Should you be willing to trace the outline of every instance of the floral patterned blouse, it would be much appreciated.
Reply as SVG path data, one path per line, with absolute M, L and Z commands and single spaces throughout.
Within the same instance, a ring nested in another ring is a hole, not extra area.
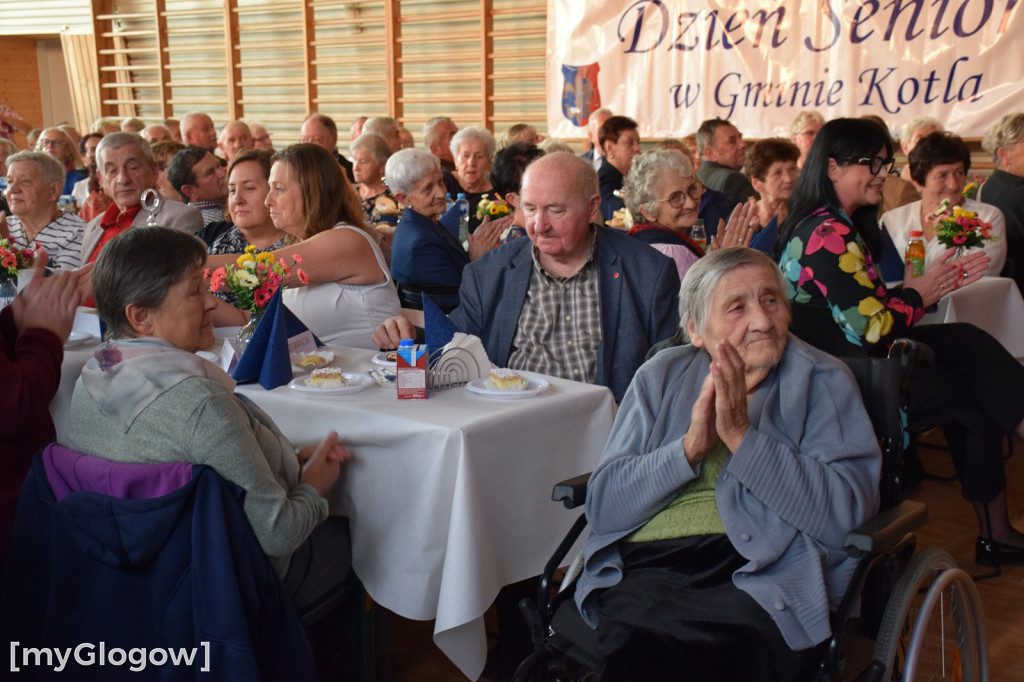
M 794 301 L 828 309 L 850 344 L 860 347 L 873 347 L 880 343 L 887 346 L 889 341 L 905 334 L 908 328 L 923 318 L 924 310 L 920 297 L 914 292 L 889 292 L 865 243 L 852 226 L 852 221 L 843 213 L 820 208 L 797 227 L 782 253 L 780 265 L 788 285 L 788 295 Z

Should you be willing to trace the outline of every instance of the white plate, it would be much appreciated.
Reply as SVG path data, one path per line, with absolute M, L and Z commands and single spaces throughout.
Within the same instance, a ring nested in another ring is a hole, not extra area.
M 292 381 L 288 384 L 289 388 L 299 392 L 311 395 L 340 395 L 354 393 L 360 391 L 373 382 L 370 376 L 353 373 L 344 372 L 343 376 L 347 381 L 347 385 L 339 388 L 317 388 L 306 385 L 307 377 L 303 377 Z
M 387 355 L 388 351 L 383 351 L 374 355 L 371 359 L 374 364 L 375 364 L 394 369 L 396 367 L 397 361 L 396 360 L 392 361 L 387 360 Z M 389 352 L 395 352 L 394 350 Z
M 64 343 L 64 349 L 70 349 L 75 348 L 80 346 L 95 338 L 91 333 L 83 331 L 71 331 L 68 338 Z
M 535 396 L 549 387 L 550 382 L 539 375 L 523 372 L 523 390 L 504 390 L 494 388 L 488 377 L 483 377 L 472 380 L 466 384 L 466 390 L 485 397 L 501 399 L 523 399 Z
M 324 350 L 322 351 L 316 351 L 297 353 L 291 353 L 292 370 L 303 372 L 310 371 L 327 366 L 334 360 L 334 352 Z M 321 357 L 324 361 L 317 364 L 309 366 L 301 366 L 302 359 L 309 355 L 315 355 Z

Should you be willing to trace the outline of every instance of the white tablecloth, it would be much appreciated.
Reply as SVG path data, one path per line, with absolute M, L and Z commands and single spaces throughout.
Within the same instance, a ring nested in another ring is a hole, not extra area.
M 318 441 L 333 428 L 354 453 L 331 500 L 333 510 L 350 517 L 354 569 L 374 601 L 404 617 L 421 620 L 435 619 L 434 641 L 471 680 L 480 677 L 487 653 L 483 615 L 503 586 L 537 575 L 576 517 L 549 498 L 554 482 L 592 470 L 600 457 L 614 417 L 615 405 L 609 389 L 553 378 L 548 389 L 535 397 L 521 400 L 499 400 L 475 396 L 462 387 L 433 393 L 428 400 L 398 401 L 393 390 L 373 384 L 357 394 L 312 398 L 283 386 L 270 392 L 253 383 L 236 389 L 265 410 L 296 445 Z M 65 352 L 61 388 L 51 407 L 60 441 L 66 432 L 70 399 L 76 379 L 95 345 Z M 346 371 L 364 371 L 370 367 L 370 351 L 333 347 L 337 363 Z
M 1024 301 L 1013 279 L 999 277 L 985 277 L 971 285 L 958 289 L 943 297 L 938 304 L 938 310 L 925 316 L 920 324 L 932 324 L 954 322 L 971 323 L 992 335 L 1016 358 L 1024 358 Z

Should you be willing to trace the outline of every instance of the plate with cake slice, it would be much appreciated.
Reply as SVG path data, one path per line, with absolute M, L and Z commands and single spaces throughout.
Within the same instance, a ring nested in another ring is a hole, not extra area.
M 499 399 L 521 399 L 533 397 L 542 392 L 549 387 L 550 382 L 540 375 L 503 368 L 492 368 L 488 376 L 474 379 L 466 384 L 466 390 L 480 396 Z
M 295 379 L 288 384 L 290 389 L 309 395 L 342 395 L 358 392 L 373 382 L 368 375 L 345 372 L 336 367 L 317 368 L 307 377 Z

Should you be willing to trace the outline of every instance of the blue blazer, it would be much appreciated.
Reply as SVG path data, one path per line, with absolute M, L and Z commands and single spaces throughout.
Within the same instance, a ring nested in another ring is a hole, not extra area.
M 648 245 L 609 228 L 593 226 L 597 231 L 596 255 L 601 312 L 601 338 L 595 383 L 609 387 L 618 402 L 622 398 L 634 374 L 652 345 L 671 336 L 678 327 L 678 295 L 680 283 L 674 262 Z M 533 270 L 532 242 L 526 238 L 510 242 L 469 265 L 464 271 L 459 307 L 449 316 L 460 331 L 479 336 L 491 361 L 500 366 L 507 365 Z
M 391 247 L 391 275 L 397 283 L 422 287 L 445 286 L 457 287 L 462 283 L 463 269 L 469 262 L 469 257 L 456 238 L 447 228 L 410 208 L 406 208 L 395 230 Z

